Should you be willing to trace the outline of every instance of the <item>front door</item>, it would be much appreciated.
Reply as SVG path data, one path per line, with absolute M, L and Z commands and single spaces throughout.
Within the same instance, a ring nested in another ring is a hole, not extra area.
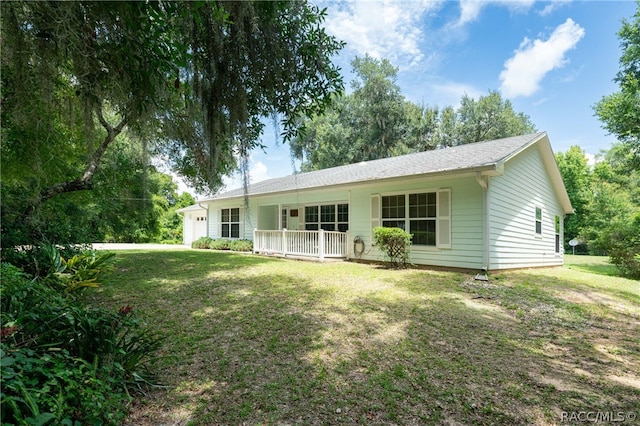
M 298 216 L 299 208 L 291 208 L 288 206 L 283 206 L 281 210 L 281 229 L 298 230 L 299 223 Z

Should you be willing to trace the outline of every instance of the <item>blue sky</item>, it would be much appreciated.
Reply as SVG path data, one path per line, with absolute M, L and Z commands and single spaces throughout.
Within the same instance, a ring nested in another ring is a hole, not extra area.
M 511 0 L 507 1 L 359 0 L 316 0 L 318 5 L 327 8 L 326 30 L 348 44 L 334 62 L 342 68 L 347 88 L 352 77 L 350 63 L 355 56 L 370 56 L 389 59 L 399 70 L 397 82 L 405 96 L 413 102 L 442 107 L 450 105 L 456 107 L 464 93 L 476 99 L 492 90 L 499 90 L 503 98 L 511 101 L 515 110 L 529 116 L 538 129 L 548 132 L 554 152 L 566 151 L 571 145 L 578 145 L 591 155 L 609 148 L 615 139 L 607 135 L 591 108 L 600 98 L 617 90 L 616 84 L 612 81 L 619 68 L 620 47 L 617 35 L 623 18 L 630 21 L 637 7 L 636 1 L 549 1 Z M 258 151 L 251 153 L 250 172 L 252 182 L 291 174 L 294 170 L 288 147 L 277 143 L 273 128 L 268 127 L 261 142 L 268 147 L 265 153 Z M 226 179 L 228 190 L 239 186 L 239 176 Z

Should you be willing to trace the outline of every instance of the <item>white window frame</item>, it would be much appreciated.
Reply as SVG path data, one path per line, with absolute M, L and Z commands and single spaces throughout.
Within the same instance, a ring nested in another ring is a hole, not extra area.
M 334 231 L 344 232 L 348 231 L 349 223 L 349 204 L 345 202 L 336 202 L 332 203 L 327 203 L 307 205 L 303 206 L 302 210 L 304 221 L 304 230 L 321 230 L 323 225 L 333 225 Z M 332 221 L 322 221 L 322 207 L 332 206 L 334 210 L 333 214 L 335 219 Z M 317 221 L 307 221 L 307 208 L 317 208 Z M 338 206 L 342 205 L 347 205 L 347 221 L 339 220 L 339 215 Z M 316 225 L 318 229 L 307 229 L 307 225 Z M 347 229 L 344 231 L 339 231 L 340 225 L 346 225 Z
M 441 188 L 439 189 L 425 189 L 375 194 L 371 195 L 371 226 L 372 230 L 377 226 L 384 226 L 385 221 L 400 221 L 404 222 L 404 227 L 409 233 L 410 220 L 433 220 L 435 225 L 435 245 L 421 245 L 412 243 L 412 247 L 419 250 L 446 249 L 450 249 L 452 245 L 451 242 L 451 188 Z M 435 217 L 410 217 L 410 208 L 409 199 L 411 194 L 436 194 Z M 382 197 L 398 196 L 403 194 L 405 203 L 404 212 L 404 218 L 383 218 L 382 211 Z
M 543 235 L 543 221 L 544 211 L 542 206 L 536 205 L 534 211 L 534 232 L 536 237 L 542 237 Z M 538 220 L 538 210 L 540 213 L 540 217 Z
M 219 210 L 220 218 L 220 237 L 227 239 L 238 239 L 242 238 L 242 208 L 236 207 L 231 207 L 227 208 L 223 208 Z M 236 237 L 232 236 L 232 225 L 238 225 L 238 236 Z M 232 210 L 238 210 L 238 221 L 233 221 Z M 225 211 L 228 211 L 228 221 L 223 220 Z M 228 231 L 228 235 L 225 237 L 225 225 Z
M 562 234 L 562 219 L 559 215 L 555 215 L 554 228 L 554 251 L 556 255 L 562 254 L 563 247 L 563 243 L 561 238 Z

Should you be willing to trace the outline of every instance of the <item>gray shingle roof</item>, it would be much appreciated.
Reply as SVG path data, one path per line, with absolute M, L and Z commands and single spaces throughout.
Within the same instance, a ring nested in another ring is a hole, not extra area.
M 502 163 L 545 136 L 545 132 L 531 134 L 440 149 L 353 164 L 266 180 L 248 185 L 248 195 L 257 195 L 365 182 L 378 180 L 404 177 L 491 169 Z M 244 196 L 244 188 L 239 188 L 199 201 L 203 202 Z

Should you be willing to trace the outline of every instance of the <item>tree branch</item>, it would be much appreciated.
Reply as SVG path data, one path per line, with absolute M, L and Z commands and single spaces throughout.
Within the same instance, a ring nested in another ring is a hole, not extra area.
M 99 121 L 108 133 L 102 142 L 94 152 L 90 160 L 81 177 L 76 179 L 56 184 L 43 190 L 40 195 L 40 202 L 43 202 L 51 198 L 60 194 L 82 190 L 90 190 L 93 186 L 93 178 L 102 158 L 108 147 L 113 141 L 122 131 L 127 124 L 127 117 L 123 118 L 121 122 L 115 127 L 108 123 L 103 116 L 102 105 L 96 105 L 95 111 Z

